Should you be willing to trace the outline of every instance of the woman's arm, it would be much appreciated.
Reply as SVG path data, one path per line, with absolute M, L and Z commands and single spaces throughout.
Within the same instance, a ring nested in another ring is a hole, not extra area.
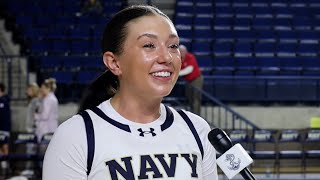
M 87 180 L 87 174 L 86 176 L 87 166 L 87 145 L 85 127 L 83 121 L 79 115 L 76 115 L 69 119 L 59 126 L 51 140 L 48 147 L 46 152 L 43 164 L 43 180 L 76 180 Z

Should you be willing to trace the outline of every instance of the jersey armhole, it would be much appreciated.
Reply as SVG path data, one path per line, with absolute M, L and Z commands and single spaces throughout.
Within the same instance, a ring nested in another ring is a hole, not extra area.
M 87 111 L 83 111 L 79 113 L 83 118 L 85 124 L 87 140 L 87 172 L 86 172 L 88 177 L 89 176 L 91 169 L 94 156 L 95 147 L 95 143 L 94 130 L 92 121 L 90 117 L 90 116 Z

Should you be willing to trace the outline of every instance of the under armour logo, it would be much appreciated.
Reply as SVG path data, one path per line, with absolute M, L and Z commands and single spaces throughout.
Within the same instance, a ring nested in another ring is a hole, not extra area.
M 154 133 L 154 129 L 152 128 L 150 128 L 150 131 L 144 131 L 140 128 L 138 129 L 137 130 L 141 133 L 139 135 L 143 137 L 144 137 L 144 134 L 151 134 L 152 136 L 156 136 L 156 133 Z

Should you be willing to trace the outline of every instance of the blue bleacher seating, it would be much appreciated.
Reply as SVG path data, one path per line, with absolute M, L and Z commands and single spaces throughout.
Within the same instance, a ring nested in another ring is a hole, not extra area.
M 279 43 L 278 45 L 277 43 L 276 50 L 276 55 L 279 57 L 295 57 L 296 55 L 296 44 L 288 43 Z
M 306 133 L 306 137 L 304 143 L 304 149 L 303 149 L 305 156 L 305 162 L 304 166 L 306 173 L 310 172 L 309 169 L 310 168 L 315 167 L 319 167 L 320 165 L 319 161 L 318 160 L 320 157 L 320 152 L 319 148 L 320 140 L 320 130 L 318 129 L 308 129 Z
M 216 42 L 233 42 L 235 41 L 234 37 L 233 32 L 232 30 L 214 30 L 214 37 Z
M 261 130 L 255 130 L 253 131 L 252 140 L 253 145 L 252 154 L 251 152 L 252 157 L 255 161 L 255 167 L 269 167 L 273 168 L 273 172 L 276 172 L 277 168 L 277 150 L 276 139 L 274 133 L 269 130 L 263 129 Z M 262 162 L 259 161 L 263 160 L 262 161 Z
M 205 42 L 194 42 L 192 45 L 192 50 L 195 55 L 211 55 L 211 43 Z
M 278 143 L 279 159 L 279 167 L 283 166 L 286 167 L 292 166 L 294 162 L 298 160 L 300 161 L 296 166 L 300 168 L 301 174 L 303 171 L 303 146 L 301 134 L 298 130 L 292 130 L 284 130 L 280 131 Z M 292 159 L 296 160 L 285 164 L 284 165 L 284 160 L 288 161 L 288 159 Z
M 76 55 L 85 55 L 87 54 L 90 47 L 91 46 L 90 41 L 82 39 L 75 39 L 71 41 L 71 54 Z
M 235 69 L 235 62 L 233 57 L 215 57 L 213 60 L 213 69 L 214 69 L 213 73 L 216 75 L 232 75 Z
M 242 43 L 238 42 L 240 43 L 235 43 L 234 46 L 234 56 L 237 57 L 251 57 L 252 55 L 252 44 L 247 42 L 240 42 Z
M 231 56 L 233 52 L 232 49 L 232 43 L 228 42 L 223 42 L 221 43 L 214 43 L 213 46 L 213 55 L 216 57 L 222 57 L 226 56 L 227 57 Z
M 252 42 L 256 41 L 256 39 L 255 35 L 252 31 L 248 30 L 235 30 L 234 32 L 235 40 L 238 42 Z
M 275 55 L 274 50 L 275 52 L 275 43 L 255 43 L 254 46 L 254 53 L 255 57 L 274 57 Z
M 193 34 L 193 40 L 196 41 L 205 41 L 210 43 L 213 39 L 213 34 L 211 29 L 204 28 L 206 29 L 194 29 Z

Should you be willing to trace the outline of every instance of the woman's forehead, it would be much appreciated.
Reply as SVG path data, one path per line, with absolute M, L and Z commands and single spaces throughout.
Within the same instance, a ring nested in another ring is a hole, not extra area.
M 134 35 L 135 36 L 139 36 L 148 32 L 152 32 L 153 31 L 160 34 L 173 34 L 177 35 L 176 29 L 175 28 L 171 21 L 165 17 L 160 15 L 148 15 L 150 16 L 145 16 L 135 19 L 135 20 L 128 23 L 128 34 Z

